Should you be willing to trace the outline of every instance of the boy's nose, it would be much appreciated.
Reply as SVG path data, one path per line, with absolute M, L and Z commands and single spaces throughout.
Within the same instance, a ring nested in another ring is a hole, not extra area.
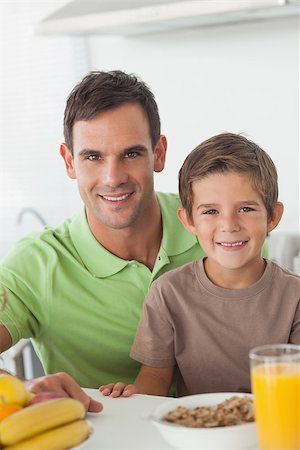
M 220 222 L 220 227 L 221 231 L 228 232 L 233 232 L 240 231 L 240 227 L 241 228 L 238 220 L 236 216 L 226 216 L 228 217 L 223 217 Z

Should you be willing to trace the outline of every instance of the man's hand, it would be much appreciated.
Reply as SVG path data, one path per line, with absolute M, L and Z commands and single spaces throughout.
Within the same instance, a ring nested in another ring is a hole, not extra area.
M 68 396 L 77 399 L 83 403 L 87 411 L 92 412 L 100 412 L 103 408 L 102 404 L 94 400 L 85 393 L 71 376 L 64 372 L 60 372 L 52 375 L 48 375 L 40 377 L 35 379 L 24 381 L 27 390 L 36 394 L 36 393 L 45 392 L 49 391 L 58 393 L 64 396 Z
M 99 387 L 99 391 L 105 396 L 120 397 L 120 396 L 127 397 L 139 392 L 134 384 L 125 385 L 125 384 L 121 382 L 117 382 L 119 383 L 109 384 L 103 385 Z

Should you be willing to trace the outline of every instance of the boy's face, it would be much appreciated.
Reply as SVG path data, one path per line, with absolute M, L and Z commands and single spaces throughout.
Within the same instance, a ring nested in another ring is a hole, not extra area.
M 254 189 L 247 174 L 230 172 L 223 174 L 213 174 L 193 183 L 193 198 L 192 219 L 189 219 L 185 210 L 181 209 L 179 213 L 179 217 L 189 232 L 198 237 L 200 244 L 208 257 L 205 266 L 211 274 L 210 278 L 214 281 L 214 275 L 223 274 L 233 275 L 233 271 L 241 274 L 241 270 L 248 269 L 249 273 L 256 271 L 258 266 L 262 268 L 261 249 L 266 237 L 267 232 L 272 230 L 280 220 L 283 208 L 281 203 L 276 204 L 273 218 L 268 219 L 266 209 L 260 194 Z

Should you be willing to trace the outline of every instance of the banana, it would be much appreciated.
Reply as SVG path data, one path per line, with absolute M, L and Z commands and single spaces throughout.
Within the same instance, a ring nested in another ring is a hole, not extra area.
M 35 435 L 39 434 L 51 429 L 79 419 L 84 419 L 86 412 L 82 403 L 77 400 L 70 398 L 57 398 L 34 404 L 34 405 L 26 407 L 15 413 L 7 417 L 0 422 L 0 443 L 4 446 L 11 445 Z
M 11 446 L 5 447 L 5 450 L 61 450 L 68 449 L 79 444 L 89 436 L 91 429 L 87 421 L 82 419 L 47 431 Z

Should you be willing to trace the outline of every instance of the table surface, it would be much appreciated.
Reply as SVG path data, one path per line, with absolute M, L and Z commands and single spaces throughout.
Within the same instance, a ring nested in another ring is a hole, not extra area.
M 89 450 L 169 450 L 173 449 L 163 438 L 151 422 L 144 418 L 149 414 L 161 403 L 166 401 L 166 397 L 151 396 L 138 394 L 128 398 L 119 398 L 105 397 L 97 389 L 84 389 L 86 393 L 103 404 L 103 412 L 95 414 L 88 413 L 87 418 L 93 427 L 93 433 L 87 441 L 78 447 L 78 449 Z
M 105 397 L 97 389 L 83 389 L 89 396 L 99 401 L 103 404 L 103 409 L 101 413 L 87 413 L 87 419 L 91 424 L 93 428 L 93 432 L 89 439 L 77 447 L 76 450 L 175 450 L 163 437 L 147 417 L 160 403 L 173 400 L 169 397 L 153 396 L 137 394 L 128 398 L 119 398 Z M 250 450 L 258 450 L 258 448 L 253 448 Z

